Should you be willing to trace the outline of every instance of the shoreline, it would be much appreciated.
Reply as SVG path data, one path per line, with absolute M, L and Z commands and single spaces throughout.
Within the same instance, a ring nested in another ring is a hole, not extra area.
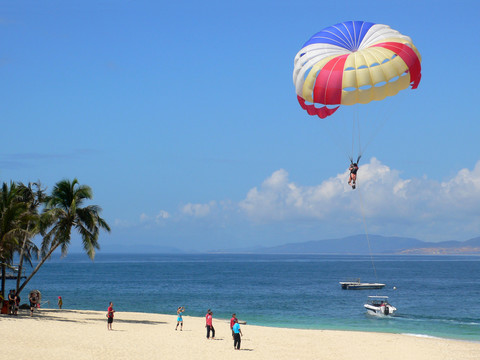
M 112 331 L 107 331 L 106 311 L 58 309 L 39 309 L 31 318 L 28 310 L 21 311 L 18 316 L 0 315 L 0 327 L 4 345 L 2 353 L 5 357 L 47 359 L 59 359 L 68 358 L 72 360 L 89 359 L 145 359 L 150 358 L 175 359 L 179 358 L 214 359 L 236 358 L 259 359 L 333 359 L 338 360 L 386 358 L 390 360 L 459 359 L 477 359 L 480 352 L 480 342 L 417 336 L 409 334 L 400 334 L 337 330 L 291 329 L 246 324 L 240 326 L 243 333 L 241 351 L 234 351 L 232 338 L 228 320 L 215 318 L 213 322 L 216 332 L 216 337 L 214 341 L 206 339 L 205 318 L 185 315 L 183 331 L 175 331 L 176 315 L 130 312 L 116 312 Z
M 287 326 L 267 324 L 261 324 L 248 322 L 246 325 L 277 329 L 282 329 L 314 331 L 329 331 L 352 332 L 357 332 L 373 334 L 388 334 L 409 336 L 423 338 L 428 338 L 446 340 L 463 341 L 465 342 L 480 343 L 480 327 L 479 330 L 478 340 L 474 340 L 466 338 L 444 335 L 434 335 L 421 333 L 407 332 L 383 331 L 376 330 L 344 328 L 325 327 L 317 327 Z M 81 309 L 76 309 L 64 308 L 60 310 L 56 308 L 45 307 L 40 309 L 43 311 L 45 310 L 50 311 L 70 311 L 74 312 L 78 311 L 93 312 L 103 312 L 103 310 Z M 126 311 L 120 310 L 119 313 L 129 313 L 150 315 L 173 316 L 177 316 L 174 314 L 168 314 L 156 312 L 132 311 Z M 229 322 L 229 318 L 216 317 L 217 321 Z M 201 316 L 189 315 L 184 315 L 193 318 L 202 318 Z M 0 320 L 1 318 L 5 315 L 0 315 Z M 240 319 L 241 322 L 246 320 Z

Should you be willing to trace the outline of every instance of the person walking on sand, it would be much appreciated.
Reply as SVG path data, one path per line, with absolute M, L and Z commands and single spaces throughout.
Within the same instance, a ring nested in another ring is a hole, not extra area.
M 107 329 L 109 330 L 113 330 L 112 327 L 113 320 L 115 311 L 113 308 L 113 302 L 110 302 L 107 311 Z
M 230 320 L 230 327 L 232 334 L 232 339 L 234 339 L 234 335 L 233 328 L 234 325 L 236 320 L 237 320 L 236 318 L 236 314 L 234 313 L 233 312 L 232 317 Z
M 58 296 L 58 308 L 61 309 L 62 309 L 63 303 L 62 297 L 60 296 Z
M 177 330 L 179 323 L 181 327 L 180 330 L 181 332 L 183 328 L 183 316 L 182 318 L 183 313 L 185 310 L 185 308 L 180 306 L 177 310 L 177 324 L 175 330 Z
M 207 336 L 206 334 L 207 339 L 210 339 L 210 332 L 212 335 L 211 339 L 213 340 L 215 337 L 215 330 L 213 326 L 213 314 L 211 310 L 209 309 L 207 312 L 206 316 L 206 320 Z
M 233 326 L 232 330 L 234 334 L 234 349 L 239 350 L 240 350 L 241 338 L 243 335 L 241 331 L 240 326 L 237 319 L 235 319 L 235 323 Z

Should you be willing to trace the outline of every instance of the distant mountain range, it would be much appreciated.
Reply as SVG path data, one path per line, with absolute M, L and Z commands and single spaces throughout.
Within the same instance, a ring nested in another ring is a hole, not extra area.
M 465 241 L 426 242 L 414 238 L 396 237 L 392 237 L 376 235 L 369 235 L 367 240 L 367 235 L 356 235 L 343 238 L 303 242 L 301 243 L 290 243 L 278 246 L 251 249 L 241 252 L 268 254 L 329 254 L 350 255 L 379 254 L 420 254 L 457 255 L 461 254 L 470 255 L 480 255 L 480 237 L 475 238 Z

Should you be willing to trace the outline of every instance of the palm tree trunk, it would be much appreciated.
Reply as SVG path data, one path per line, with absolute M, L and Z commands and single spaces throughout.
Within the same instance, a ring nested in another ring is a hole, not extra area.
M 58 244 L 53 247 L 50 250 L 45 257 L 43 257 L 41 261 L 40 261 L 32 272 L 26 279 L 20 287 L 17 292 L 17 295 L 21 294 L 20 293 L 24 288 L 27 284 L 33 277 L 38 271 L 43 264 L 44 264 L 46 260 L 48 260 L 53 252 L 58 248 L 60 244 Z
M 23 243 L 21 249 L 19 260 L 19 264 L 17 274 L 16 290 L 16 294 L 18 294 L 21 280 L 21 276 L 23 268 L 24 251 L 25 249 L 27 239 L 27 235 L 25 233 Z M 29 222 L 27 225 L 27 232 L 29 227 Z
M 5 300 L 5 291 L 6 273 L 6 266 L 3 262 L 1 266 L 2 271 L 1 286 L 1 295 Z

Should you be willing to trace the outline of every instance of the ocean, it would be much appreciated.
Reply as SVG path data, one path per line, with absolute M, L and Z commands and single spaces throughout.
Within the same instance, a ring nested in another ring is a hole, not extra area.
M 207 309 L 212 309 L 215 319 L 229 319 L 234 311 L 239 319 L 253 325 L 309 329 L 351 330 L 396 333 L 476 341 L 480 341 L 480 257 L 470 256 L 374 256 L 377 279 L 369 256 L 301 255 L 195 254 L 107 254 L 99 253 L 93 263 L 85 254 L 70 254 L 64 259 L 53 259 L 47 262 L 27 286 L 21 296 L 24 304 L 30 290 L 37 289 L 42 292 L 42 307 L 56 308 L 58 296 L 62 296 L 65 309 L 106 310 L 110 301 L 114 302 L 118 318 L 122 311 L 175 314 L 177 306 L 186 306 L 185 315 L 204 316 Z M 389 302 L 398 309 L 394 317 L 380 318 L 367 315 L 363 306 L 369 295 L 389 295 Z M 379 282 L 387 284 L 383 290 L 342 290 L 338 282 L 358 278 L 366 282 Z M 7 279 L 7 290 L 14 287 L 14 281 Z

